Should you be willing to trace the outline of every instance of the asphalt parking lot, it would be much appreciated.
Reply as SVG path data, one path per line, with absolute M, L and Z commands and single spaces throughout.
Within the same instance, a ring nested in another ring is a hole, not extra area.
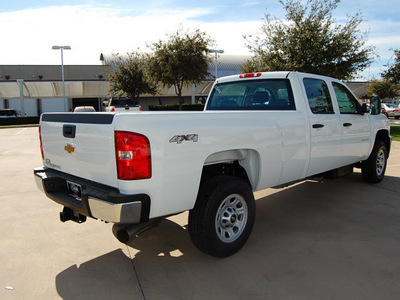
M 400 290 L 400 143 L 394 141 L 385 180 L 376 186 L 364 183 L 359 172 L 336 180 L 308 180 L 284 189 L 268 189 L 257 193 L 257 216 L 252 235 L 243 249 L 233 256 L 225 259 L 217 259 L 199 252 L 191 243 L 187 229 L 187 213 L 165 219 L 156 227 L 148 230 L 127 246 L 118 242 L 111 233 L 112 225 L 93 220 L 81 224 L 59 222 L 60 206 L 45 197 L 35 186 L 32 169 L 41 165 L 37 127 L 0 129 L 0 203 L 0 299 L 237 299 L 399 299 Z

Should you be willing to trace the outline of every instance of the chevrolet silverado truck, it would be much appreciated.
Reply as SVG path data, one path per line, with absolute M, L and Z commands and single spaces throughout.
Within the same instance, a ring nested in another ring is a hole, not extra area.
M 389 120 L 380 113 L 380 99 L 371 100 L 371 108 L 361 104 L 343 82 L 332 78 L 297 72 L 268 72 L 246 74 L 217 78 L 210 92 L 203 112 L 144 112 L 136 115 L 121 112 L 85 113 L 42 113 L 40 124 L 40 144 L 44 166 L 33 170 L 39 188 L 50 198 L 64 207 L 60 215 L 61 221 L 84 222 L 87 217 L 114 223 L 113 232 L 120 241 L 127 243 L 139 232 L 160 218 L 188 211 L 188 231 L 193 244 L 203 252 L 218 257 L 226 257 L 238 251 L 249 238 L 255 218 L 256 208 L 253 192 L 271 187 L 283 187 L 319 174 L 339 174 L 359 166 L 364 181 L 375 183 L 383 180 L 391 145 Z

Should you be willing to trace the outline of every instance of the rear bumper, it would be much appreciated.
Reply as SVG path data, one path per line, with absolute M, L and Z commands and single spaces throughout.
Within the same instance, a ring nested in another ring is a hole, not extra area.
M 39 189 L 45 193 L 47 197 L 60 204 L 71 209 L 80 214 L 90 217 L 114 223 L 129 224 L 135 224 L 148 221 L 150 208 L 150 197 L 145 194 L 126 195 L 119 193 L 118 189 L 96 183 L 74 176 L 42 167 L 34 169 L 34 178 Z M 79 200 L 74 197 L 69 195 L 67 187 L 67 181 L 73 182 L 81 186 L 81 196 Z

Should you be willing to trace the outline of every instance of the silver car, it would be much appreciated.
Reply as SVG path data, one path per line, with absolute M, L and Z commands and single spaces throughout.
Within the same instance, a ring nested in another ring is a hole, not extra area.
M 385 109 L 388 117 L 393 117 L 397 119 L 399 119 L 400 117 L 400 108 L 396 105 L 394 104 L 382 103 L 382 105 Z

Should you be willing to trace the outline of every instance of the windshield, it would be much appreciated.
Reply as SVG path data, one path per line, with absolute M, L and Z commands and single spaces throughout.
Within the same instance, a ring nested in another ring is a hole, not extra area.
M 217 84 L 214 88 L 209 98 L 206 110 L 295 110 L 295 105 L 292 90 L 288 79 L 262 79 L 260 80 L 246 80 Z
M 390 108 L 398 108 L 396 105 L 392 104 L 385 104 Z

